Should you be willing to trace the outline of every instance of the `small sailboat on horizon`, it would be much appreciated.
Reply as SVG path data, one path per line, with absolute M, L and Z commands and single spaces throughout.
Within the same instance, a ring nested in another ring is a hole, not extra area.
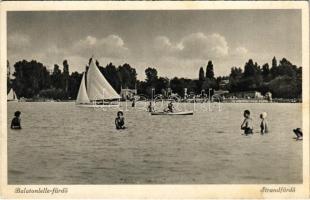
M 15 102 L 19 101 L 18 100 L 17 96 L 13 88 L 11 88 L 7 96 L 7 101 Z
M 78 96 L 77 94 L 76 104 L 77 106 L 88 107 L 119 107 L 119 101 L 117 101 L 121 98 L 120 96 L 113 88 L 106 79 L 95 64 L 91 58 L 88 71 L 83 73 L 83 75 L 79 89 Z

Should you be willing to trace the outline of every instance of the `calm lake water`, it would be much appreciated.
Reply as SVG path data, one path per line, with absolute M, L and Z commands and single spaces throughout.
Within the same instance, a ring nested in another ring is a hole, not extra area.
M 210 112 L 207 104 L 196 104 L 194 116 L 152 116 L 143 109 L 128 107 L 128 111 L 124 112 L 127 130 L 115 130 L 114 121 L 117 110 L 112 108 L 107 110 L 77 107 L 72 103 L 53 102 L 49 103 L 13 103 L 8 103 L 8 128 L 15 111 L 19 109 L 22 113 L 22 130 L 8 130 L 8 184 L 212 184 L 288 183 L 302 183 L 302 141 L 294 141 L 292 129 L 302 126 L 302 112 L 301 104 L 245 104 L 222 104 L 219 111 L 218 104 L 212 104 Z M 244 109 L 249 109 L 254 122 L 255 133 L 251 136 L 241 135 L 240 125 L 243 119 L 242 113 Z M 264 111 L 268 112 L 269 134 L 261 136 L 259 132 L 259 113 Z M 193 104 L 181 104 L 180 109 L 184 106 L 189 110 L 193 109 Z

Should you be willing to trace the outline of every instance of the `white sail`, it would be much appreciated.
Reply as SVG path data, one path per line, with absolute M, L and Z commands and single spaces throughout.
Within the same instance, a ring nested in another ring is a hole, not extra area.
M 90 103 L 86 89 L 85 80 L 85 73 L 83 73 L 83 75 L 80 86 L 77 97 L 76 102 L 78 104 L 83 104 Z
M 16 101 L 17 99 L 17 97 L 13 89 L 14 88 L 11 88 L 7 96 L 7 100 L 10 101 Z
M 110 84 L 108 82 L 97 67 L 92 60 L 91 61 L 87 75 L 87 93 L 90 101 L 94 100 L 113 99 L 119 99 L 120 97 Z

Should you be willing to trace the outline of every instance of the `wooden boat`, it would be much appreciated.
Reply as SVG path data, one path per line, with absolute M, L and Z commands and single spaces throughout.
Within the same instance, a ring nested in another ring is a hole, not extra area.
M 181 112 L 151 112 L 151 115 L 193 115 L 194 112 L 192 111 L 185 111 Z

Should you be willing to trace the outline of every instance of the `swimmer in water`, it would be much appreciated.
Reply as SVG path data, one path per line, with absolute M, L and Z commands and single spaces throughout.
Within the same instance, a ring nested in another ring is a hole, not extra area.
M 118 111 L 117 114 L 117 116 L 115 120 L 116 129 L 125 129 L 125 122 L 124 118 L 123 113 L 122 111 Z
M 302 140 L 303 136 L 303 134 L 301 128 L 295 128 L 297 129 L 293 129 L 293 131 L 297 137 L 296 136 L 296 140 Z
M 16 111 L 14 114 L 15 116 L 12 120 L 11 125 L 11 129 L 21 129 L 21 121 L 20 117 L 21 113 L 20 111 Z
M 244 113 L 244 120 L 241 126 L 241 129 L 244 130 L 244 134 L 246 135 L 251 134 L 253 134 L 253 132 L 252 119 L 250 117 L 250 112 L 249 110 L 245 110 Z
M 260 114 L 261 122 L 260 124 L 261 132 L 262 135 L 268 133 L 268 127 L 266 117 L 267 117 L 267 113 L 265 112 L 264 112 Z

